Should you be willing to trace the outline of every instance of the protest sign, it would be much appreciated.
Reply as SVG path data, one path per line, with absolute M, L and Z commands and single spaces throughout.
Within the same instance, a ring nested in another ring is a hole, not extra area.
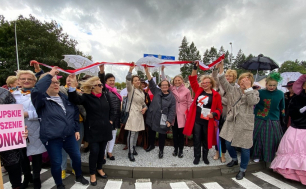
M 23 105 L 21 104 L 13 104 L 11 105 L 0 105 L 0 152 L 2 151 L 6 151 L 14 149 L 26 147 L 26 141 L 21 134 L 25 131 L 24 118 Z

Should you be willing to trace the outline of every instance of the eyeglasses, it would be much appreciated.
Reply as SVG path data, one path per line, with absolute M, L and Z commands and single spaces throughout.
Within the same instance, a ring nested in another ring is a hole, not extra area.
M 56 85 L 60 85 L 60 82 L 56 81 L 58 82 L 51 82 L 51 84 Z
M 97 87 L 95 86 L 97 86 L 101 88 L 103 85 L 102 84 L 98 84 L 93 86 Z
M 30 81 L 34 81 L 34 79 L 28 78 L 19 78 L 19 80 L 23 81 L 27 81 L 25 80 L 32 82 Z
M 168 86 L 168 84 L 163 84 L 160 86 Z

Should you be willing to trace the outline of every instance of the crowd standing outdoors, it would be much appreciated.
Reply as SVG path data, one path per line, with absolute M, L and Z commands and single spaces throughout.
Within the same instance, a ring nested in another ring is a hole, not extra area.
M 271 163 L 271 168 L 286 178 L 299 181 L 306 186 L 306 168 L 304 159 L 306 150 L 306 75 L 302 75 L 297 81 L 289 81 L 286 86 L 289 92 L 284 93 L 276 88 L 281 79 L 280 74 L 272 72 L 267 76 L 265 89 L 259 89 L 255 86 L 253 76 L 250 72 L 242 73 L 238 78 L 236 70 L 228 70 L 224 72 L 223 61 L 216 66 L 211 76 L 207 74 L 198 77 L 198 64 L 197 60 L 189 77 L 191 91 L 187 88 L 181 75 L 175 76 L 171 82 L 167 80 L 162 66 L 162 81 L 157 85 L 152 78 L 146 66 L 145 71 L 148 80 L 148 84 L 138 76 L 132 74 L 135 65 L 131 66 L 126 77 L 126 82 L 128 94 L 126 99 L 119 95 L 115 86 L 115 76 L 111 73 L 105 73 L 103 65 L 99 66 L 100 71 L 98 76 L 91 76 L 79 82 L 74 74 L 69 75 L 64 86 L 60 86 L 59 73 L 57 67 L 53 67 L 50 72 L 43 73 L 38 64 L 34 64 L 36 74 L 29 70 L 19 70 L 16 76 L 9 76 L 5 85 L 0 90 L 0 104 L 22 104 L 24 108 L 24 116 L 26 127 L 24 135 L 27 140 L 27 148 L 7 151 L 0 153 L 3 166 L 8 172 L 12 188 L 19 189 L 28 187 L 29 183 L 33 183 L 35 189 L 41 188 L 40 174 L 43 158 L 42 154 L 48 152 L 51 163 L 51 173 L 58 188 L 65 188 L 62 180 L 66 177 L 67 156 L 70 155 L 75 181 L 84 185 L 97 185 L 96 175 L 102 178 L 107 178 L 107 174 L 102 169 L 107 159 L 115 161 L 113 150 L 116 139 L 117 129 L 126 130 L 126 140 L 128 152 L 127 157 L 130 161 L 137 161 L 134 157 L 138 155 L 136 149 L 138 137 L 145 151 L 149 152 L 155 148 L 156 133 L 158 133 L 158 141 L 159 149 L 158 158 L 163 158 L 165 142 L 168 132 L 172 129 L 174 149 L 172 155 L 183 159 L 184 135 L 188 136 L 193 135 L 194 155 L 193 164 L 199 165 L 201 157 L 205 164 L 209 164 L 208 157 L 209 149 L 215 146 L 216 153 L 213 159 L 217 160 L 221 158 L 222 163 L 226 163 L 225 154 L 227 150 L 231 158 L 227 166 L 232 167 L 239 164 L 236 149 L 241 149 L 241 159 L 239 171 L 235 178 L 239 180 L 244 178 L 250 158 L 255 162 L 263 161 Z M 80 148 L 82 141 L 88 141 L 90 182 L 82 176 Z M 218 127 L 220 131 L 220 136 L 215 135 Z M 31 159 L 33 174 L 31 170 L 30 159 Z M 219 147 L 216 141 L 220 141 Z

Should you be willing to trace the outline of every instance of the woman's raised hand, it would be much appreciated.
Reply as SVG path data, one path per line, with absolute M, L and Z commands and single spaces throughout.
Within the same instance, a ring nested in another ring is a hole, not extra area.
M 100 72 L 101 74 L 104 73 L 104 64 L 103 64 L 99 66 Z
M 135 67 L 135 63 L 134 62 L 130 63 L 132 64 L 130 67 L 130 72 L 132 72 Z
M 50 75 L 54 76 L 58 74 L 59 73 L 58 68 L 59 67 L 56 66 L 52 67 L 51 71 L 49 73 Z

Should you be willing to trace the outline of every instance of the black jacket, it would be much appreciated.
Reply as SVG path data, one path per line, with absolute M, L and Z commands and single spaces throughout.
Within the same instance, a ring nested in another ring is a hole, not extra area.
M 49 140 L 60 138 L 64 138 L 67 136 L 73 135 L 80 130 L 79 125 L 79 111 L 77 107 L 68 100 L 67 96 L 59 92 L 59 96 L 60 96 L 62 100 L 66 110 L 66 114 L 59 104 L 51 99 L 49 95 L 46 92 L 51 84 L 52 76 L 48 74 L 37 82 L 31 93 L 31 99 L 33 104 L 40 119 L 40 138 L 43 143 L 45 143 Z
M 121 106 L 121 101 L 117 96 L 117 95 L 109 91 L 105 86 L 106 81 L 105 80 L 105 73 L 101 74 L 99 72 L 99 77 L 101 82 L 103 85 L 103 90 L 108 97 L 108 98 L 110 102 L 110 110 L 111 114 L 110 115 L 110 119 L 113 123 L 113 129 L 118 128 L 120 128 L 120 124 Z
M 287 126 L 289 118 L 289 105 L 291 100 L 295 95 L 296 97 L 296 94 L 292 94 L 294 95 L 290 97 L 290 92 L 286 92 L 285 94 L 284 92 L 285 102 L 285 119 L 284 121 L 286 126 Z
M 95 96 L 92 94 L 87 94 L 83 93 L 83 95 L 78 95 L 76 91 L 72 92 L 68 92 L 68 97 L 71 102 L 78 105 L 83 105 L 86 111 L 86 118 L 84 126 L 86 138 L 88 142 L 97 142 L 108 141 L 112 140 L 112 131 L 113 127 L 111 123 L 110 122 L 110 105 L 109 101 L 104 93 L 101 94 L 103 95 L 99 98 Z
M 176 113 L 176 102 L 175 98 L 171 92 L 169 92 L 169 96 L 163 97 L 161 89 L 157 88 L 155 83 L 152 78 L 149 82 L 149 87 L 154 96 L 146 115 L 146 124 L 150 126 L 152 130 L 162 134 L 166 134 L 167 130 L 171 129 L 169 127 L 165 130 L 160 128 L 160 124 L 161 114 L 166 114 L 167 116 L 167 121 L 171 123 L 173 123 L 175 119 Z M 162 101 L 162 107 L 161 106 L 161 99 Z M 161 113 L 161 109 L 162 109 L 162 113 Z
M 306 110 L 304 113 L 300 113 L 300 109 L 306 106 L 306 95 L 305 90 L 303 90 L 300 95 L 295 95 L 292 99 L 289 105 L 289 115 L 291 118 L 291 126 L 295 128 L 302 129 L 306 129 Z

